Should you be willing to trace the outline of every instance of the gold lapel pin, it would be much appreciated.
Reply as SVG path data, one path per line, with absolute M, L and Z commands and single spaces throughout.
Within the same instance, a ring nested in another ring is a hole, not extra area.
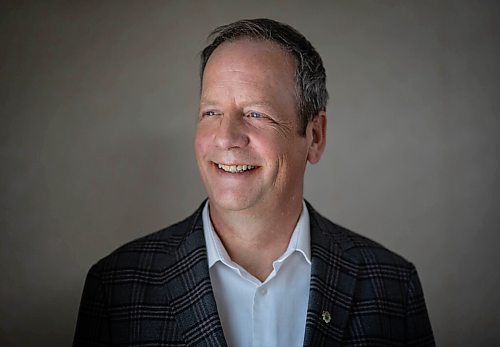
M 322 313 L 322 317 L 323 321 L 327 324 L 329 324 L 331 320 L 331 316 L 329 312 L 327 311 L 323 311 Z

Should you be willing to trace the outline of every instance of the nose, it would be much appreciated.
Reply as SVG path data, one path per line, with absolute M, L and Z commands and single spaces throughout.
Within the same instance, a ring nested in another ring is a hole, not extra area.
M 231 115 L 227 114 L 222 117 L 219 125 L 216 132 L 215 137 L 215 143 L 219 148 L 224 149 L 240 148 L 244 147 L 248 144 L 249 140 L 248 135 L 246 132 L 243 117 L 236 115 Z

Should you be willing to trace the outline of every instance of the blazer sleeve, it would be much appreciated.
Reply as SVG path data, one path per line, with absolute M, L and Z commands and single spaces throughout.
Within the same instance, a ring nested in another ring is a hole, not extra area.
M 406 308 L 405 326 L 406 334 L 406 346 L 435 346 L 435 343 L 431 326 L 427 311 L 422 288 L 416 269 L 413 267 L 410 277 L 408 288 Z
M 76 327 L 73 343 L 73 347 L 107 346 L 111 346 L 109 319 L 105 291 L 99 274 L 95 265 L 89 271 L 86 278 L 81 300 Z

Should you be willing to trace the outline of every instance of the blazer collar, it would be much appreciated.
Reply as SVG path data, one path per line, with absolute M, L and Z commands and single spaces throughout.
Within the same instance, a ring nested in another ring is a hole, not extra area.
M 312 262 L 309 300 L 305 333 L 304 346 L 340 346 L 349 317 L 350 308 L 355 289 L 358 269 L 358 262 L 344 251 L 352 246 L 352 242 L 341 228 L 327 220 L 314 210 L 310 204 L 306 202 L 310 214 L 311 232 L 311 246 Z
M 187 346 L 227 346 L 218 314 L 209 274 L 206 247 L 203 232 L 202 213 L 203 203 L 193 215 L 188 218 L 189 229 L 180 243 L 175 254 L 175 260 L 168 271 L 169 275 L 166 285 L 168 299 L 179 328 Z

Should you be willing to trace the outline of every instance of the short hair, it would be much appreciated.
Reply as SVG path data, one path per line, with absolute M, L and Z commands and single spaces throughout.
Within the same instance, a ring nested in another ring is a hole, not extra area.
M 203 84 L 203 76 L 206 65 L 213 52 L 223 43 L 247 38 L 273 42 L 278 44 L 287 52 L 291 53 L 296 62 L 295 79 L 295 90 L 297 101 L 297 110 L 299 118 L 299 132 L 304 135 L 308 123 L 321 111 L 325 111 L 328 100 L 328 92 L 326 88 L 326 75 L 321 57 L 309 41 L 299 32 L 289 25 L 265 18 L 246 19 L 220 26 L 213 30 L 207 38 L 212 42 L 204 48 L 201 54 L 200 77 Z

